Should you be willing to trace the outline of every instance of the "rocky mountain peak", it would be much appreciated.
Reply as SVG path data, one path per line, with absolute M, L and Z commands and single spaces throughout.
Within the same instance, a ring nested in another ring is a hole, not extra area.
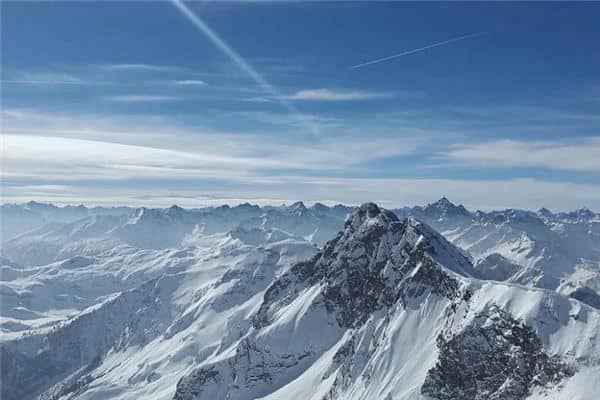
M 351 214 L 345 224 L 345 229 L 350 228 L 356 230 L 360 229 L 364 224 L 366 228 L 377 225 L 382 226 L 386 226 L 393 222 L 398 222 L 398 217 L 393 212 L 379 208 L 375 203 L 363 203 L 353 214 Z
M 325 212 L 329 211 L 330 208 L 324 204 L 319 202 L 316 202 L 311 208 L 313 211 L 318 212 Z
M 362 324 L 375 310 L 393 305 L 406 296 L 419 296 L 427 290 L 449 297 L 455 296 L 457 283 L 443 271 L 437 259 L 448 259 L 449 268 L 461 273 L 473 267 L 460 252 L 424 224 L 414 219 L 399 220 L 395 214 L 372 203 L 364 203 L 346 221 L 344 230 L 324 246 L 323 250 L 311 259 L 294 265 L 289 272 L 273 283 L 265 295 L 264 302 L 255 319 L 255 327 L 268 325 L 273 305 L 303 287 L 317 285 L 323 287 L 322 295 L 328 311 L 335 313 L 339 326 L 356 326 Z
M 434 215 L 439 217 L 454 216 L 461 215 L 466 216 L 470 215 L 469 211 L 462 205 L 456 205 L 449 201 L 446 197 L 443 197 L 437 201 L 426 206 L 423 210 L 426 215 Z
M 183 216 L 186 212 L 187 211 L 177 205 L 172 205 L 172 206 L 167 209 L 166 209 L 165 213 L 170 216 L 173 217 L 179 217 Z
M 308 210 L 302 201 L 299 201 L 294 203 L 288 207 L 289 212 L 293 214 L 300 215 L 306 212 Z

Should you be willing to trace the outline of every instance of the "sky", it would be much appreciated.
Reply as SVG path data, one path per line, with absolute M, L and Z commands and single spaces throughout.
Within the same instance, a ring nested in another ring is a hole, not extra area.
M 587 207 L 600 212 L 600 3 L 424 3 L 182 2 L 177 0 L 161 2 L 1 2 L 2 202 L 7 203 L 33 200 L 67 204 L 157 206 L 194 206 L 237 203 L 280 204 L 295 201 L 356 204 L 372 200 L 385 207 L 424 204 L 444 196 L 471 209 L 518 208 L 564 210 Z

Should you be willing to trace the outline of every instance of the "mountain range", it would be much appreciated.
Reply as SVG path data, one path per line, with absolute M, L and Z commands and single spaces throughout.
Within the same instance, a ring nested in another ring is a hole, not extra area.
M 1 313 L 0 318 L 1 394 L 4 399 L 306 399 L 594 399 L 600 389 L 600 345 L 600 215 L 586 209 L 561 214 L 542 210 L 471 211 L 444 198 L 427 206 L 385 210 L 370 202 L 358 207 L 293 204 L 289 206 L 261 207 L 248 204 L 192 209 L 173 206 L 166 209 L 61 207 L 33 202 L 2 206 Z

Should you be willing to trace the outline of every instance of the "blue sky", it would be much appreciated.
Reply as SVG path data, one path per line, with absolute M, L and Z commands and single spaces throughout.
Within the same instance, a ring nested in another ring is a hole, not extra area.
M 186 206 L 240 202 L 279 203 L 297 200 L 355 204 L 372 199 L 387 207 L 426 203 L 444 195 L 471 208 L 517 207 L 535 209 L 544 206 L 558 210 L 586 207 L 600 210 L 600 26 L 600 4 L 332 3 L 247 2 L 243 3 L 101 2 L 2 2 L 2 49 L 3 195 L 5 202 L 36 200 L 62 203 L 119 204 L 162 206 L 176 203 Z M 350 67 L 405 52 L 409 54 L 358 68 Z

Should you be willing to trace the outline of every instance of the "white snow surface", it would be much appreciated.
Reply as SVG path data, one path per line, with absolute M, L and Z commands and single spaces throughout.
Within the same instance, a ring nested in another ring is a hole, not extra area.
M 421 390 L 427 375 L 439 359 L 438 337 L 456 335 L 471 329 L 477 319 L 498 307 L 534 331 L 548 355 L 558 357 L 574 371 L 557 385 L 534 387 L 528 399 L 596 399 L 600 386 L 600 310 L 569 295 L 583 286 L 599 293 L 600 216 L 582 211 L 562 214 L 517 212 L 472 213 L 444 201 L 411 212 L 401 236 L 379 244 L 378 254 L 390 254 L 390 259 L 403 260 L 409 252 L 426 257 L 401 280 L 410 289 L 427 287 L 407 282 L 418 277 L 428 261 L 457 283 L 455 299 L 426 288 L 391 305 L 378 307 L 361 326 L 340 326 L 333 311 L 326 307 L 323 296 L 328 280 L 294 281 L 293 290 L 272 308 L 267 325 L 257 326 L 254 319 L 265 300 L 265 292 L 289 275 L 297 263 L 309 259 L 342 228 L 350 208 L 306 207 L 302 204 L 261 209 L 253 206 L 191 210 L 124 209 L 85 211 L 81 208 L 59 212 L 32 202 L 20 209 L 37 213 L 28 226 L 42 224 L 3 241 L 0 277 L 0 343 L 2 361 L 2 397 L 6 399 L 162 399 L 184 398 L 244 400 L 259 399 L 387 399 L 401 400 L 426 399 Z M 377 229 L 389 229 L 390 220 L 372 214 L 351 228 L 366 235 Z M 385 282 L 399 275 L 389 262 L 380 272 Z M 342 256 L 351 262 L 365 256 L 360 246 Z M 6 369 L 7 364 L 24 368 L 21 377 Z M 218 378 L 200 378 L 199 371 L 216 371 Z M 355 241 L 359 234 L 345 232 L 344 240 Z M 180 390 L 188 382 L 190 390 Z

